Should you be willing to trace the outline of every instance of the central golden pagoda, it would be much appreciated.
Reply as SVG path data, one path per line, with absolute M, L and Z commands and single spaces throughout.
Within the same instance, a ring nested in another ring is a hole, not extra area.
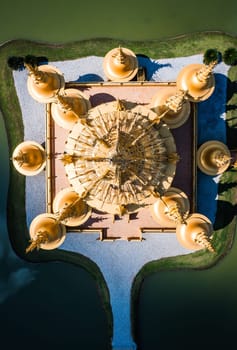
M 120 215 L 135 212 L 141 208 L 154 203 L 159 195 L 164 193 L 171 185 L 175 173 L 178 157 L 173 136 L 166 124 L 160 121 L 156 113 L 145 107 L 138 106 L 130 110 L 123 108 L 122 104 L 117 102 L 111 102 L 102 104 L 90 110 L 86 121 L 78 121 L 69 133 L 66 145 L 66 153 L 72 160 L 65 163 L 65 169 L 69 182 L 74 189 L 91 207 L 103 212 Z

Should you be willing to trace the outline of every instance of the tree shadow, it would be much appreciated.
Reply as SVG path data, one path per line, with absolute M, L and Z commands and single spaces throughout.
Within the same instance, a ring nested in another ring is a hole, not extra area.
M 198 129 L 199 133 L 198 138 L 198 143 L 201 144 L 209 140 L 213 139 L 217 139 L 222 142 L 225 142 L 226 138 L 226 122 L 223 116 L 226 111 L 226 100 L 222 97 L 227 95 L 226 94 L 227 79 L 225 75 L 218 73 L 214 74 L 215 78 L 215 88 L 213 94 L 207 99 L 203 101 L 198 103 Z
M 231 105 L 226 105 L 226 111 L 228 111 L 237 110 L 237 105 L 229 104 Z M 230 120 L 237 119 L 237 115 L 236 117 L 231 118 L 227 119 Z
M 236 217 L 237 211 L 237 205 L 233 205 L 229 202 L 221 200 L 218 200 L 217 203 L 217 207 L 216 218 L 215 222 L 213 226 L 214 230 L 218 230 L 223 228 L 226 227 L 233 219 L 235 215 Z
M 95 95 L 90 96 L 90 100 L 92 107 L 96 106 L 102 103 L 105 103 L 115 101 L 116 99 L 113 95 L 106 93 L 96 93 L 98 94 L 93 94 Z
M 105 80 L 99 75 L 93 73 L 89 73 L 87 74 L 86 74 L 79 76 L 77 80 L 73 81 L 74 82 L 81 82 L 79 83 L 88 82 L 92 82 L 90 83 L 96 82 L 100 82 Z
M 139 66 L 145 68 L 147 80 L 151 80 L 153 74 L 158 70 L 164 67 L 171 67 L 173 66 L 169 63 L 162 64 L 154 60 L 153 60 L 147 56 L 142 54 L 138 54 L 136 55 L 137 57 Z
M 91 226 L 95 223 L 102 222 L 108 218 L 105 216 L 98 216 L 96 217 L 91 217 L 87 220 L 86 225 L 83 225 L 83 227 L 85 226 L 86 228 Z
M 227 102 L 232 98 L 235 93 L 237 93 L 237 81 L 231 81 L 228 77 L 227 79 L 227 94 L 226 98 Z
M 213 180 L 213 177 L 205 174 L 201 171 L 198 168 L 197 173 L 197 200 L 196 198 L 197 204 L 197 212 L 198 212 L 206 216 L 213 222 L 215 221 L 217 207 L 217 203 L 216 199 L 218 192 L 218 187 L 217 183 Z
M 226 126 L 227 144 L 230 149 L 233 149 L 237 147 L 237 106 L 232 104 L 228 105 L 228 101 L 230 101 L 233 96 L 233 95 L 237 93 L 237 81 L 231 81 L 228 77 L 227 80 L 227 95 L 226 112 L 230 112 L 232 114 L 228 117 L 227 121 Z
M 218 186 L 218 194 L 222 194 L 230 189 L 237 187 L 237 182 L 232 182 L 228 183 L 219 183 Z
M 226 126 L 227 144 L 228 148 L 231 149 L 236 149 L 237 147 L 237 127 L 233 126 L 229 126 L 227 122 Z M 237 120 L 237 114 L 236 117 L 233 117 L 232 120 Z
M 130 220 L 136 220 L 139 218 L 137 217 L 138 213 L 136 211 L 135 213 L 131 213 L 130 216 Z

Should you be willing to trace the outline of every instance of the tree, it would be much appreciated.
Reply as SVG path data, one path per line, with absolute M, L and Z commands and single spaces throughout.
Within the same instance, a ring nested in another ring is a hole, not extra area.
M 19 70 L 19 71 L 24 69 L 24 57 L 18 56 L 10 56 L 7 61 L 8 66 L 13 70 Z
M 204 54 L 203 61 L 203 63 L 207 65 L 214 61 L 220 62 L 221 60 L 221 53 L 216 49 L 207 49 Z
M 37 56 L 37 65 L 49 64 L 48 63 L 48 58 L 45 56 Z
M 228 65 L 236 65 L 237 63 L 237 49 L 233 47 L 231 47 L 227 49 L 224 52 L 223 57 L 223 61 Z
M 11 68 L 13 70 L 22 70 L 25 68 L 25 64 L 27 64 L 33 67 L 39 66 L 39 65 L 48 63 L 48 61 L 47 57 L 43 56 L 37 56 L 31 55 L 29 54 L 24 57 L 20 56 L 12 56 L 8 57 L 7 63 L 10 69 Z
M 26 55 L 24 58 L 24 63 L 28 64 L 33 67 L 37 66 L 38 65 L 38 61 L 36 56 L 32 55 L 28 54 L 30 55 Z

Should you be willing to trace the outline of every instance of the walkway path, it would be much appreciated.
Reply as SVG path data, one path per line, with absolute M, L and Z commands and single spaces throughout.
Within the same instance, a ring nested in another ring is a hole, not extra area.
M 174 233 L 144 234 L 145 241 L 139 242 L 128 242 L 124 241 L 104 242 L 97 240 L 98 234 L 79 233 L 69 233 L 60 249 L 81 253 L 95 261 L 103 273 L 109 289 L 113 314 L 114 330 L 112 343 L 114 349 L 137 349 L 131 335 L 130 311 L 131 307 L 131 288 L 134 277 L 145 263 L 165 257 L 191 253 L 182 247 L 181 248 Z M 198 128 L 199 132 L 198 139 L 199 144 L 209 139 L 215 139 L 225 142 L 226 138 L 225 123 L 226 75 L 229 67 L 220 62 L 214 69 L 216 80 L 216 89 L 210 99 L 198 105 Z M 31 98 L 27 90 L 27 72 L 14 72 L 15 85 L 22 111 L 25 130 L 25 140 L 32 140 L 42 143 L 45 138 L 45 126 L 44 122 L 45 110 L 45 105 L 38 103 Z M 79 81 L 105 79 L 102 68 L 103 58 L 94 56 L 61 62 L 49 62 L 63 72 L 66 81 Z M 177 75 L 181 68 L 190 63 L 202 63 L 202 54 L 183 58 L 155 60 L 139 57 L 140 65 L 146 67 L 149 80 L 164 82 L 171 81 L 176 81 Z M 27 221 L 28 226 L 35 216 L 45 211 L 45 180 L 43 172 L 35 177 L 27 177 L 26 182 L 26 199 Z M 206 215 L 213 221 L 215 220 L 217 187 L 218 178 L 207 177 L 199 172 L 198 181 L 198 211 Z M 209 200 L 205 201 L 208 195 Z

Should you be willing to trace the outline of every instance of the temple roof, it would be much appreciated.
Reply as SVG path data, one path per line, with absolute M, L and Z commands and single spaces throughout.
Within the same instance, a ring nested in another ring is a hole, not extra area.
M 64 166 L 70 183 L 80 196 L 84 198 L 90 206 L 99 210 L 120 215 L 123 211 L 132 212 L 155 201 L 153 194 L 165 192 L 171 185 L 176 170 L 176 148 L 174 139 L 168 127 L 161 122 L 156 121 L 157 115 L 146 107 L 139 106 L 131 110 L 121 110 L 114 102 L 103 104 L 90 110 L 86 123 L 78 122 L 70 132 L 66 144 L 66 152 L 72 156 L 72 162 Z

